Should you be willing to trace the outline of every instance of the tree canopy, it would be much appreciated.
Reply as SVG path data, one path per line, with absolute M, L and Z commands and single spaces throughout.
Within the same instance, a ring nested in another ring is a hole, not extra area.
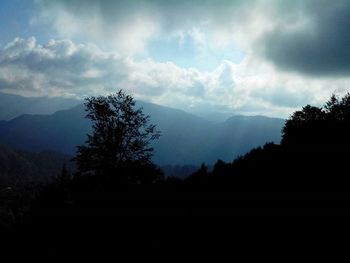
M 304 107 L 300 111 L 296 111 L 287 121 L 283 129 L 283 134 L 282 145 L 287 145 L 291 147 L 298 148 L 303 147 L 303 150 L 308 150 L 305 148 L 313 149 L 314 152 L 323 153 L 321 152 L 335 153 L 349 149 L 350 143 L 349 137 L 348 135 L 350 131 L 350 92 L 341 98 L 333 95 L 323 107 L 317 107 L 308 105 Z
M 125 168 L 132 165 L 133 167 L 148 166 L 152 165 L 151 160 L 153 149 L 151 142 L 159 138 L 160 132 L 156 129 L 156 125 L 150 123 L 150 116 L 144 114 L 141 108 L 137 109 L 133 97 L 127 94 L 120 89 L 117 93 L 105 97 L 103 96 L 87 98 L 85 104 L 87 113 L 86 117 L 92 121 L 92 126 L 93 132 L 87 135 L 86 145 L 78 146 L 78 151 L 75 159 L 80 173 L 92 175 L 98 175 L 103 177 L 116 175 L 129 177 L 124 179 L 129 181 L 136 178 L 129 174 L 125 176 Z

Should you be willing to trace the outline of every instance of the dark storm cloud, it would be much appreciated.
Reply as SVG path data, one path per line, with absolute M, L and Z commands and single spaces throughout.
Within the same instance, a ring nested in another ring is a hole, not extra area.
M 263 49 L 263 55 L 280 69 L 295 71 L 303 74 L 317 76 L 338 76 L 350 74 L 350 1 L 345 0 L 329 1 L 324 1 L 305 1 L 304 5 L 300 5 L 299 12 L 303 15 L 298 19 L 305 19 L 307 25 L 294 28 L 288 28 L 288 25 L 280 25 L 272 31 L 262 37 Z M 298 23 L 297 20 L 292 22 Z

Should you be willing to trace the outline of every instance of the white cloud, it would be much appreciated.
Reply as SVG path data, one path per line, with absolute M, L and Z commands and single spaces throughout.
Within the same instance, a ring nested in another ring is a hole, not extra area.
M 51 40 L 44 45 L 38 44 L 35 38 L 17 39 L 0 49 L 0 90 L 30 96 L 42 95 L 55 96 L 83 96 L 109 93 L 123 87 L 139 98 L 191 111 L 227 111 L 246 114 L 261 114 L 286 117 L 295 110 L 308 103 L 322 105 L 334 91 L 340 94 L 348 92 L 350 82 L 348 61 L 347 49 L 338 48 L 333 42 L 340 43 L 348 35 L 346 10 L 349 5 L 346 1 L 340 0 L 331 9 L 329 1 L 321 0 L 249 0 L 166 0 L 121 0 L 117 1 L 99 0 L 35 0 L 37 11 L 32 20 L 32 25 L 47 27 L 55 39 L 71 39 L 67 40 Z M 204 72 L 194 68 L 183 68 L 170 61 L 161 63 L 149 57 L 148 49 L 154 39 L 165 39 L 185 48 L 189 38 L 194 43 L 196 55 L 188 56 L 197 63 L 210 64 L 216 57 L 220 63 L 212 70 Z M 330 50 L 330 56 L 319 56 L 319 61 L 303 55 L 305 61 L 300 58 L 300 46 L 314 51 L 317 56 L 319 50 Z M 295 66 L 302 62 L 308 70 L 312 66 L 322 66 L 323 71 L 316 71 L 317 75 L 312 77 L 296 71 Z M 229 61 L 226 55 L 230 54 L 233 45 L 244 52 L 245 58 L 238 62 Z M 340 77 L 318 76 L 319 72 L 332 73 L 328 66 L 339 70 L 339 66 L 344 71 Z M 297 54 L 282 72 L 276 61 L 289 62 L 283 58 L 289 54 Z M 300 36 L 310 37 L 314 40 L 305 45 L 305 38 Z M 314 43 L 322 45 L 324 49 L 314 49 Z M 329 64 L 335 49 L 338 56 Z M 287 52 L 283 47 L 288 47 L 296 53 Z M 272 51 L 270 59 L 266 50 Z M 312 37 L 312 32 L 316 33 L 317 38 Z M 75 43 L 94 43 L 81 45 Z M 279 40 L 283 45 L 277 45 Z
M 57 36 L 69 39 L 77 39 L 86 42 L 92 42 L 97 45 L 106 49 L 116 51 L 122 54 L 127 55 L 144 52 L 147 43 L 149 39 L 158 33 L 159 25 L 156 18 L 152 12 L 147 12 L 145 9 L 140 12 L 131 3 L 131 7 L 127 6 L 118 6 L 118 1 L 44 1 L 36 1 L 40 11 L 32 19 L 32 25 L 40 25 L 44 24 L 53 28 L 56 32 Z
M 126 0 L 111 1 L 101 0 L 54 0 L 50 1 L 36 0 L 39 12 L 36 13 L 32 20 L 32 25 L 46 25 L 52 27 L 58 37 L 92 42 L 106 49 L 117 51 L 123 54 L 132 55 L 145 52 L 150 41 L 159 36 L 171 36 L 179 33 L 181 43 L 181 35 L 189 34 L 197 44 L 203 44 L 203 40 L 217 46 L 227 46 L 237 37 L 248 30 L 241 30 L 243 24 L 251 20 L 252 14 L 246 10 L 251 8 L 252 4 L 260 2 L 256 0 L 251 0 L 249 4 L 245 1 L 220 0 L 216 1 L 210 0 L 199 0 L 191 1 L 179 0 L 175 1 L 171 0 L 166 1 L 160 0 L 138 0 L 134 1 Z M 257 21 L 258 26 L 265 25 Z M 256 28 L 251 32 L 257 32 Z
M 102 91 L 96 87 L 103 86 L 103 92 L 115 89 L 115 79 L 123 79 L 123 61 L 118 55 L 102 52 L 97 47 L 90 45 L 79 45 L 67 40 L 50 40 L 46 45 L 39 45 L 33 37 L 26 40 L 17 38 L 6 46 L 0 53 L 0 89 L 15 93 L 25 94 L 29 96 L 41 95 L 56 96 L 60 95 L 65 96 L 81 96 L 95 94 Z
M 67 96 L 82 97 L 90 95 L 101 95 L 113 92 L 121 88 L 125 89 L 137 98 L 190 111 L 223 111 L 247 114 L 261 114 L 273 116 L 287 116 L 293 111 L 308 103 L 323 104 L 333 92 L 345 93 L 350 82 L 350 78 L 341 78 L 337 79 L 329 78 L 316 79 L 298 75 L 294 73 L 279 72 L 269 64 L 249 56 L 239 64 L 235 64 L 229 61 L 225 61 L 214 70 L 210 72 L 202 72 L 194 68 L 182 68 L 170 62 L 166 63 L 160 63 L 150 59 L 136 60 L 130 57 L 104 51 L 93 45 L 84 45 L 65 40 L 51 40 L 45 45 L 39 45 L 33 37 L 26 40 L 17 38 L 0 51 L 0 90 L 30 96 L 46 95 L 51 96 Z

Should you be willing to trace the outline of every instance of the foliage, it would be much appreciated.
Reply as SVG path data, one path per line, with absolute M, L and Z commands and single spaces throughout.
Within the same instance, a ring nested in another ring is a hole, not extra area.
M 282 145 L 292 147 L 296 150 L 298 149 L 307 152 L 314 152 L 314 154 L 323 154 L 332 152 L 335 153 L 340 150 L 349 149 L 350 143 L 349 137 L 348 135 L 350 131 L 350 94 L 346 94 L 343 98 L 340 99 L 334 95 L 330 99 L 323 107 L 314 107 L 309 105 L 305 107 L 300 111 L 296 111 L 287 121 L 283 130 L 283 134 Z
M 92 121 L 93 134 L 88 134 L 86 145 L 78 146 L 78 152 L 75 159 L 80 173 L 90 175 L 97 175 L 101 177 L 111 177 L 119 174 L 120 179 L 126 181 L 131 181 L 136 179 L 130 174 L 126 175 L 120 172 L 136 164 L 141 165 L 150 165 L 153 149 L 150 144 L 154 140 L 159 139 L 160 133 L 156 128 L 156 125 L 150 123 L 150 116 L 146 116 L 141 109 L 136 109 L 133 97 L 120 90 L 115 94 L 104 97 L 103 96 L 87 98 L 85 104 L 87 113 L 86 117 Z

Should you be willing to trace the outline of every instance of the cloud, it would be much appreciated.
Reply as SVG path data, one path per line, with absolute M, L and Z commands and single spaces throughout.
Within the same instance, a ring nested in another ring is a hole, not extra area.
M 17 38 L 0 51 L 0 89 L 14 93 L 24 94 L 30 96 L 44 95 L 53 96 L 82 96 L 115 90 L 115 84 L 127 76 L 123 65 L 125 62 L 118 55 L 101 52 L 97 47 L 90 45 L 77 45 L 71 41 L 65 40 L 50 40 L 46 45 L 39 45 L 34 37 L 27 39 L 23 39 Z
M 228 95 L 227 90 L 233 83 L 229 66 L 221 67 L 210 73 L 203 73 L 193 68 L 181 68 L 170 62 L 166 63 L 158 63 L 150 59 L 137 61 L 129 57 L 102 51 L 97 46 L 77 44 L 68 40 L 51 40 L 43 45 L 37 44 L 37 40 L 33 37 L 28 39 L 17 38 L 5 46 L 0 52 L 0 90 L 32 96 L 44 95 L 53 96 L 72 96 L 81 97 L 89 95 L 102 94 L 113 92 L 120 88 L 126 89 L 139 97 L 156 100 L 164 96 L 170 96 L 178 94 L 192 100 L 203 99 L 208 99 L 213 92 L 219 95 Z
M 125 89 L 141 99 L 194 112 L 207 111 L 221 111 L 246 114 L 260 114 L 286 117 L 292 112 L 308 103 L 322 105 L 334 91 L 342 95 L 349 90 L 350 77 L 349 32 L 350 20 L 348 15 L 350 6 L 348 1 L 304 0 L 287 1 L 283 0 L 191 0 L 133 0 L 55 0 L 49 1 L 35 0 L 37 11 L 33 14 L 31 25 L 47 29 L 53 39 L 41 45 L 34 38 L 24 39 L 18 38 L 0 49 L 0 90 L 30 96 L 42 95 L 83 97 L 89 95 L 106 94 L 121 88 Z
M 23 39 L 17 38 L 5 46 L 0 52 L 0 90 L 5 92 L 33 96 L 54 96 L 83 97 L 93 95 L 102 95 L 114 92 L 121 88 L 133 94 L 136 98 L 193 112 L 216 111 L 254 115 L 261 114 L 272 116 L 286 117 L 293 111 L 308 103 L 320 105 L 326 101 L 332 92 L 337 92 L 343 95 L 348 89 L 349 78 L 334 79 L 330 77 L 321 79 L 309 78 L 290 72 L 280 72 L 270 64 L 253 57 L 246 57 L 239 65 L 228 61 L 224 61 L 212 71 L 203 72 L 193 68 L 182 68 L 170 62 L 163 63 L 148 59 L 137 60 L 131 57 L 104 51 L 93 45 L 85 45 L 66 40 L 51 40 L 41 46 L 35 38 Z
M 318 1 L 311 0 L 299 6 L 298 11 L 290 20 L 283 23 L 276 24 L 272 30 L 264 35 L 261 39 L 263 54 L 265 58 L 273 62 L 275 66 L 283 70 L 296 72 L 317 77 L 328 76 L 332 76 L 336 77 L 343 76 L 349 76 L 350 72 L 350 33 L 349 29 L 350 25 L 350 2 L 346 0 L 330 1 L 326 1 L 322 0 Z
M 148 54 L 149 45 L 156 39 L 168 39 L 172 36 L 178 36 L 179 45 L 183 44 L 185 36 L 191 38 L 195 46 L 196 57 L 189 57 L 198 64 L 203 64 L 207 61 L 218 63 L 217 58 L 230 59 L 225 55 L 238 56 L 237 50 L 241 49 L 248 56 L 253 56 L 273 64 L 278 70 L 295 72 L 316 77 L 329 76 L 347 76 L 350 72 L 350 33 L 348 29 L 350 25 L 350 2 L 346 0 L 329 1 L 325 0 L 297 0 L 293 1 L 277 0 L 253 0 L 249 1 L 241 0 L 195 0 L 191 1 L 181 0 L 137 0 L 133 1 L 125 0 L 116 1 L 104 0 L 56 0 L 48 1 L 36 0 L 39 12 L 33 20 L 39 23 L 45 23 L 53 27 L 60 37 L 86 42 L 92 42 L 105 49 L 116 51 L 125 55 Z M 230 49 L 235 51 L 230 55 Z
M 249 19 L 246 13 L 246 18 L 238 15 L 250 6 L 245 1 L 219 0 L 220 1 L 202 0 L 187 1 L 183 0 L 170 0 L 166 1 L 158 0 L 137 0 L 133 1 L 125 0 L 114 1 L 106 0 L 55 0 L 49 1 L 37 0 L 36 2 L 39 12 L 33 17 L 32 24 L 45 24 L 52 27 L 57 32 L 55 36 L 87 42 L 92 42 L 106 49 L 117 51 L 123 54 L 132 54 L 146 52 L 148 43 L 158 37 L 166 37 L 176 34 L 188 34 L 192 36 L 194 41 L 199 41 L 205 37 L 198 34 L 202 28 L 209 34 L 212 42 L 218 45 L 229 44 L 232 32 L 230 28 L 236 25 L 235 21 Z
M 143 52 L 148 39 L 157 33 L 158 29 L 158 25 L 150 12 L 145 9 L 140 12 L 137 7 L 136 2 L 132 1 L 89 1 L 91 0 L 81 1 L 76 0 L 68 1 L 44 1 L 38 0 L 36 2 L 39 12 L 32 18 L 32 24 L 36 25 L 41 24 L 45 24 L 52 27 L 57 32 L 56 36 L 88 42 L 92 42 L 106 49 L 116 50 L 120 53 L 127 54 L 133 54 L 137 52 Z
M 138 61 L 131 58 L 112 53 L 104 52 L 95 46 L 78 44 L 68 40 L 51 40 L 43 45 L 38 44 L 34 37 L 27 39 L 17 38 L 5 46 L 0 52 L 0 91 L 31 96 L 56 96 L 83 97 L 93 95 L 101 95 L 111 93 L 121 88 L 125 89 L 137 98 L 191 111 L 209 109 L 232 111 L 235 107 L 244 104 L 246 93 L 236 86 L 235 65 L 228 61 L 224 61 L 221 65 L 211 72 L 202 72 L 192 68 L 182 68 L 170 62 L 166 63 L 161 63 L 148 59 Z

